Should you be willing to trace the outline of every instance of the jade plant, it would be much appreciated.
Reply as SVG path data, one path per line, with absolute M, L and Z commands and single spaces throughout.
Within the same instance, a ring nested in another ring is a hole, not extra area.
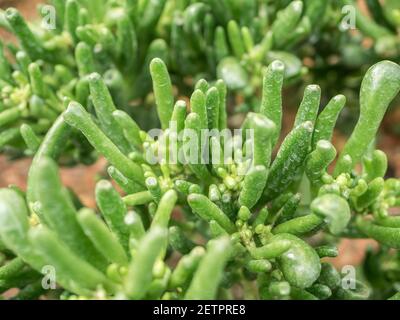
M 373 39 L 373 50 L 376 55 L 383 58 L 398 59 L 400 51 L 398 36 L 398 28 L 400 25 L 400 5 L 398 1 L 392 0 L 385 1 L 383 4 L 376 0 L 370 0 L 366 1 L 368 12 L 362 11 L 357 3 L 351 0 L 341 0 L 341 5 L 350 5 L 355 9 L 356 19 L 355 18 L 356 26 L 365 38 L 366 37 Z
M 333 95 L 337 92 L 341 92 L 346 95 L 349 112 L 341 114 L 340 129 L 349 134 L 353 125 L 357 121 L 358 95 L 361 82 L 365 73 L 370 66 L 383 59 L 389 59 L 397 63 L 399 62 L 398 20 L 399 2 L 395 0 L 391 1 L 366 0 L 366 1 L 341 0 L 339 1 L 331 1 L 324 18 L 318 23 L 318 29 L 314 32 L 311 40 L 294 52 L 296 56 L 303 59 L 307 58 L 308 74 L 303 78 L 308 83 L 318 83 L 321 87 L 326 96 Z
M 1 45 L 1 84 L 2 100 L 1 107 L 2 113 L 0 146 L 11 146 L 18 154 L 19 150 L 25 150 L 23 141 L 21 147 L 21 124 L 30 125 L 27 130 L 35 132 L 39 137 L 43 137 L 58 115 L 64 111 L 68 100 L 72 99 L 86 105 L 90 104 L 88 83 L 86 76 L 95 71 L 101 73 L 113 95 L 115 101 L 121 109 L 127 109 L 130 103 L 136 99 L 142 99 L 149 93 L 145 86 L 151 86 L 147 64 L 154 57 L 167 58 L 167 44 L 154 34 L 154 27 L 160 17 L 166 1 L 152 2 L 143 2 L 141 8 L 136 8 L 135 1 L 54 1 L 49 2 L 55 9 L 53 20 L 54 26 L 44 26 L 39 23 L 27 23 L 16 9 L 10 8 L 1 13 L 1 25 L 14 34 L 18 40 L 18 46 L 11 44 L 7 46 L 7 53 Z M 91 151 L 78 137 L 71 142 L 70 159 L 85 162 L 91 162 Z M 41 9 L 41 13 L 48 15 L 50 11 Z M 131 114 L 136 109 L 131 107 Z M 145 19 L 137 19 L 144 15 Z
M 359 45 L 357 50 L 353 50 L 353 54 L 349 55 L 350 59 L 356 55 L 365 57 L 361 59 L 357 59 L 358 65 L 365 69 L 370 65 L 382 59 L 390 59 L 398 63 L 400 60 L 400 43 L 399 39 L 400 13 L 400 2 L 391 0 L 382 2 L 375 0 L 370 0 L 366 1 L 366 6 L 368 11 L 362 10 L 359 3 L 357 5 L 354 1 L 342 0 L 342 5 L 352 6 L 355 11 L 355 27 L 358 31 L 359 44 L 362 41 L 368 45 Z M 398 134 L 398 124 L 392 123 L 389 127 L 393 132 Z M 354 42 L 355 35 L 349 37 L 350 41 Z M 357 78 L 362 78 L 360 73 Z M 348 60 L 350 66 L 352 60 Z M 358 51 L 357 55 L 354 51 Z
M 249 1 L 141 1 L 119 0 L 97 1 L 70 0 L 65 1 L 53 0 L 48 2 L 55 8 L 53 21 L 48 7 L 41 6 L 42 21 L 28 23 L 15 8 L 0 12 L 0 25 L 18 38 L 18 44 L 0 45 L 0 87 L 1 91 L 0 118 L 0 147 L 13 156 L 32 155 L 32 148 L 26 148 L 26 135 L 33 131 L 41 140 L 52 125 L 58 115 L 64 111 L 70 100 L 76 101 L 85 106 L 89 111 L 93 110 L 87 76 L 93 72 L 101 74 L 112 95 L 115 105 L 129 114 L 145 129 L 154 127 L 157 120 L 152 108 L 151 81 L 148 68 L 151 59 L 157 57 L 167 62 L 177 94 L 186 95 L 194 82 L 222 78 L 227 84 L 229 91 L 244 102 L 235 108 L 239 111 L 255 110 L 259 104 L 262 84 L 262 69 L 275 59 L 279 59 L 286 64 L 285 84 L 299 79 L 306 71 L 300 59 L 294 55 L 295 48 L 307 41 L 318 24 L 318 18 L 324 15 L 328 6 L 325 2 L 311 0 L 273 3 L 253 0 Z M 76 138 L 69 141 L 62 163 L 90 163 L 94 161 L 92 150 L 79 134 Z M 43 21 L 54 26 L 43 26 Z
M 331 141 L 336 121 L 345 104 L 345 97 L 337 94 L 319 114 L 321 90 L 317 85 L 307 86 L 292 129 L 280 145 L 274 158 L 273 151 L 281 135 L 282 107 L 281 92 L 285 70 L 284 64 L 277 60 L 270 63 L 263 76 L 262 100 L 258 111 L 248 113 L 238 134 L 229 135 L 226 123 L 226 86 L 223 81 L 205 82 L 191 94 L 189 106 L 184 100 L 174 101 L 171 80 L 163 60 L 154 59 L 149 66 L 161 129 L 156 133 L 143 131 L 128 114 L 115 108 L 109 93 L 99 74 L 92 74 L 87 78 L 92 91 L 95 118 L 78 101 L 71 101 L 53 125 L 35 153 L 29 175 L 27 193 L 15 188 L 0 190 L 0 243 L 4 257 L 0 271 L 0 287 L 2 291 L 15 287 L 21 288 L 16 299 L 36 298 L 43 294 L 68 299 L 220 299 L 238 298 L 237 286 L 241 288 L 239 296 L 246 299 L 368 299 L 378 292 L 381 298 L 398 297 L 398 288 L 389 285 L 382 290 L 378 280 L 357 275 L 350 287 L 343 284 L 342 274 L 322 258 L 338 256 L 336 245 L 341 238 L 372 238 L 379 242 L 382 256 L 400 248 L 399 218 L 391 214 L 391 209 L 400 206 L 400 180 L 384 179 L 387 167 L 386 155 L 374 147 L 374 139 L 385 111 L 400 89 L 400 65 L 384 60 L 368 69 L 361 86 L 359 121 L 335 164 L 336 150 Z M 97 209 L 86 208 L 73 193 L 61 184 L 56 161 L 69 138 L 76 130 L 80 131 L 94 148 L 109 161 L 108 174 L 118 188 L 106 179 L 98 181 L 95 192 Z M 384 278 L 389 266 L 382 266 L 379 273 Z

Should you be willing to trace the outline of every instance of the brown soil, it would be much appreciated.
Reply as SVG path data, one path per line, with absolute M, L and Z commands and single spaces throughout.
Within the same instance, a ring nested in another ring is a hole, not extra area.
M 89 166 L 80 165 L 72 168 L 62 168 L 60 171 L 61 178 L 64 185 L 72 189 L 80 198 L 83 203 L 87 206 L 93 208 L 95 207 L 94 195 L 95 185 L 99 173 L 101 173 L 106 164 L 105 159 L 100 159 L 96 164 Z M 8 187 L 10 185 L 14 185 L 19 187 L 23 190 L 26 190 L 27 178 L 28 173 L 31 161 L 30 159 L 24 159 L 15 161 L 11 161 L 2 156 L 0 158 L 0 188 Z
M 37 13 L 37 6 L 39 3 L 43 3 L 45 1 L 39 0 L 0 0 L 0 8 L 4 10 L 5 9 L 10 7 L 14 7 L 18 9 L 26 19 L 30 20 L 35 18 L 38 16 Z M 10 38 L 10 34 L 9 33 L 5 31 L 0 29 L 0 39 Z
M 30 19 L 38 15 L 36 13 L 37 4 L 45 2 L 41 0 L 0 0 L 0 8 L 5 9 L 9 7 L 14 7 L 18 9 L 22 12 L 24 16 Z

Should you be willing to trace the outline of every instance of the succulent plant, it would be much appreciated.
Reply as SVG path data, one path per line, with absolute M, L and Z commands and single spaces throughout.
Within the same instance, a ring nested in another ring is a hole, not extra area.
M 145 130 L 157 126 L 157 118 L 152 107 L 151 80 L 148 70 L 149 62 L 156 57 L 163 59 L 169 67 L 177 95 L 189 94 L 193 84 L 223 78 L 232 95 L 244 102 L 236 107 L 236 111 L 245 112 L 257 109 L 262 86 L 262 69 L 274 60 L 279 59 L 285 63 L 285 85 L 300 79 L 306 71 L 301 60 L 294 55 L 297 48 L 310 38 L 317 25 L 318 17 L 324 15 L 328 7 L 324 2 L 314 0 L 270 3 L 266 1 L 151 1 L 110 0 L 106 1 L 53 0 L 48 2 L 55 9 L 54 26 L 43 26 L 43 21 L 48 22 L 49 8 L 43 5 L 39 10 L 45 20 L 27 23 L 16 9 L 10 8 L 0 14 L 0 25 L 18 37 L 18 45 L 10 44 L 0 46 L 0 86 L 2 98 L 0 106 L 0 146 L 14 156 L 32 153 L 21 138 L 29 132 L 34 132 L 41 140 L 60 113 L 64 111 L 70 100 L 76 101 L 86 106 L 88 111 L 93 110 L 87 76 L 94 72 L 101 74 L 112 95 L 115 105 L 130 114 Z M 79 135 L 71 140 L 61 163 L 94 162 L 92 151 Z
M 330 95 L 340 92 L 346 95 L 348 111 L 344 112 L 339 119 L 339 129 L 346 134 L 351 133 L 351 129 L 357 120 L 358 95 L 363 76 L 370 66 L 384 59 L 389 59 L 397 63 L 399 62 L 398 34 L 395 17 L 399 8 L 398 1 L 386 1 L 368 0 L 364 1 L 343 0 L 339 1 L 330 1 L 325 14 L 320 20 L 309 41 L 292 53 L 303 60 L 308 69 L 308 73 L 302 78 L 307 83 L 318 83 L 324 92 L 323 101 L 327 100 Z M 398 105 L 398 97 L 393 105 Z
M 344 95 L 335 96 L 322 112 L 318 113 L 321 92 L 317 85 L 308 86 L 298 110 L 293 128 L 283 141 L 275 157 L 271 155 L 281 133 L 284 63 L 273 60 L 263 75 L 262 100 L 258 111 L 248 113 L 239 134 L 224 138 L 231 131 L 226 129 L 226 87 L 223 81 L 204 82 L 191 94 L 189 109 L 183 100 L 174 101 L 172 86 L 166 65 L 159 59 L 154 59 L 149 66 L 162 134 L 157 136 L 143 131 L 125 112 L 114 108 L 110 94 L 98 74 L 92 74 L 87 78 L 91 89 L 96 117 L 92 117 L 81 104 L 73 100 L 55 122 L 36 152 L 29 175 L 27 193 L 14 189 L 0 189 L 0 237 L 2 246 L 11 251 L 0 269 L 1 286 L 3 290 L 16 286 L 21 288 L 23 293 L 36 286 L 44 266 L 53 268 L 57 282 L 64 291 L 59 298 L 116 299 L 208 299 L 232 297 L 232 285 L 241 284 L 246 299 L 367 299 L 374 291 L 374 284 L 355 279 L 353 288 L 343 286 L 340 272 L 321 258 L 337 256 L 336 242 L 344 237 L 377 239 L 385 253 L 389 248 L 400 249 L 400 231 L 398 217 L 390 215 L 390 208 L 398 206 L 400 199 L 400 180 L 384 178 L 388 163 L 385 154 L 374 147 L 373 140 L 386 109 L 400 89 L 400 67 L 393 62 L 383 61 L 371 67 L 365 75 L 360 92 L 360 118 L 332 173 L 328 168 L 336 158 L 336 150 L 330 141 L 337 118 L 345 103 Z M 95 192 L 99 215 L 82 205 L 61 183 L 55 163 L 72 131 L 79 130 L 94 148 L 109 161 L 109 176 L 123 191 L 122 196 L 108 180 L 98 181 Z M 395 288 L 389 288 L 380 298 L 397 297 Z M 201 137 L 208 128 L 225 134 Z M 34 298 L 44 293 L 42 288 L 29 296 Z M 174 145 L 183 152 L 175 158 Z M 205 161 L 210 154 L 215 161 Z

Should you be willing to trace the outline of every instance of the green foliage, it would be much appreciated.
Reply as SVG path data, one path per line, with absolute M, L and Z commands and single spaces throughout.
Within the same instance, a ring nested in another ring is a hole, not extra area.
M 56 16 L 54 21 L 45 15 L 42 21 L 28 23 L 16 9 L 11 8 L 0 12 L 0 27 L 10 31 L 18 40 L 18 45 L 0 43 L 0 88 L 2 100 L 0 104 L 0 148 L 15 156 L 32 155 L 34 147 L 17 128 L 24 124 L 29 125 L 35 135 L 42 139 L 59 114 L 63 112 L 70 101 L 80 102 L 90 114 L 97 114 L 101 125 L 111 139 L 122 139 L 121 135 L 108 130 L 116 123 L 112 118 L 104 119 L 95 93 L 108 87 L 113 98 L 105 108 L 116 108 L 127 112 L 145 129 L 155 127 L 160 120 L 163 130 L 173 110 L 167 110 L 157 118 L 153 107 L 155 98 L 151 93 L 151 74 L 159 68 L 156 62 L 149 68 L 150 61 L 157 57 L 165 61 L 172 76 L 169 86 L 176 86 L 180 94 L 187 94 L 195 82 L 201 79 L 209 81 L 218 78 L 224 79 L 230 93 L 244 98 L 244 104 L 236 107 L 237 111 L 254 110 L 259 107 L 259 93 L 262 87 L 262 69 L 275 59 L 281 59 L 286 66 L 285 83 L 292 83 L 306 72 L 300 60 L 293 54 L 300 45 L 310 37 L 317 24 L 315 17 L 319 14 L 324 15 L 327 6 L 307 1 L 295 1 L 287 6 L 263 1 L 175 1 L 171 0 L 134 2 L 126 0 L 90 1 L 54 1 L 48 1 L 56 8 Z M 63 164 L 90 163 L 95 160 L 95 155 L 80 134 L 75 133 L 63 150 L 64 157 L 60 160 Z M 162 90 L 154 86 L 154 96 L 168 94 L 159 103 L 170 105 L 176 91 Z M 207 105 L 217 103 L 215 89 L 207 93 Z M 95 71 L 105 80 L 96 84 L 87 78 Z M 209 116 L 210 126 L 220 116 Z M 51 28 L 44 27 L 42 22 L 55 23 Z M 120 141 L 118 145 L 126 151 L 127 143 Z M 277 87 L 282 86 L 282 74 L 277 81 Z M 169 78 L 164 74 L 156 72 L 160 77 Z M 270 119 L 276 122 L 278 115 Z
M 340 96 L 327 106 L 328 110 L 318 114 L 320 90 L 318 86 L 307 87 L 293 127 L 279 148 L 275 158 L 271 154 L 281 127 L 281 116 L 269 120 L 268 115 L 281 111 L 280 80 L 282 62 L 274 61 L 264 73 L 264 89 L 272 91 L 271 100 L 265 94 L 260 112 L 249 113 L 242 125 L 242 129 L 253 129 L 255 146 L 249 151 L 250 138 L 225 140 L 220 136 L 206 137 L 205 144 L 188 152 L 187 142 L 201 141 L 198 135 L 191 141 L 190 132 L 199 133 L 201 128 L 225 129 L 221 102 L 226 100 L 226 91 L 222 82 L 201 81 L 191 98 L 188 111 L 184 101 L 173 102 L 169 76 L 164 62 L 156 57 L 150 64 L 157 109 L 164 131 L 157 139 L 139 128 L 126 114 L 115 110 L 109 93 L 96 73 L 87 77 L 89 87 L 96 92 L 95 115 L 91 115 L 79 102 L 72 101 L 53 125 L 36 152 L 30 171 L 26 199 L 23 194 L 11 188 L 0 190 L 0 242 L 13 253 L 0 268 L 1 291 L 16 285 L 25 291 L 39 279 L 44 266 L 54 266 L 56 274 L 56 281 L 65 292 L 59 298 L 154 299 L 208 299 L 232 297 L 232 286 L 237 283 L 247 288 L 244 298 L 276 299 L 364 299 L 371 297 L 390 298 L 399 289 L 389 284 L 382 290 L 381 282 L 397 278 L 390 266 L 384 265 L 378 276 L 371 274 L 375 257 L 370 253 L 365 269 L 365 282 L 357 278 L 355 288 L 342 287 L 341 273 L 321 258 L 338 255 L 335 243 L 343 237 L 372 238 L 381 244 L 382 257 L 393 260 L 391 248 L 400 248 L 400 225 L 398 217 L 390 215 L 390 209 L 400 204 L 400 182 L 397 178 L 384 180 L 387 159 L 382 152 L 371 147 L 365 141 L 373 139 L 386 108 L 396 94 L 400 67 L 393 62 L 383 61 L 374 66 L 366 73 L 361 90 L 361 114 L 349 143 L 354 147 L 343 149 L 333 174 L 328 168 L 337 153 L 330 140 L 332 128 L 344 101 Z M 87 208 L 78 208 L 60 181 L 55 162 L 60 156 L 60 148 L 72 131 L 71 127 L 81 132 L 93 147 L 109 161 L 108 173 L 124 192 L 121 196 L 109 181 L 99 181 L 95 191 L 99 214 Z M 173 152 L 165 146 L 181 145 L 184 163 L 173 161 Z M 209 163 L 190 161 L 204 159 L 207 147 L 220 161 Z M 182 139 L 175 133 L 171 119 L 177 120 Z M 232 144 L 232 155 L 219 146 Z M 149 157 L 156 152 L 158 162 Z M 318 234 L 311 242 L 308 237 Z
M 307 60 L 308 73 L 303 77 L 306 83 L 318 83 L 322 89 L 324 102 L 339 92 L 345 95 L 347 99 L 347 107 L 354 109 L 358 108 L 359 89 L 365 73 L 371 66 L 384 59 L 388 59 L 398 63 L 400 55 L 398 24 L 399 1 L 390 1 L 368 0 L 363 1 L 349 0 L 341 0 L 339 1 L 324 1 L 326 8 L 325 15 L 315 15 L 319 20 L 312 34 L 312 41 L 305 42 L 302 48 L 296 48 L 295 56 Z M 340 129 L 346 133 L 350 133 L 357 120 L 356 111 L 340 115 L 339 123 Z M 314 7 L 314 3 L 319 1 L 304 1 L 305 3 L 310 2 L 310 8 Z M 396 132 L 396 125 L 393 125 L 393 131 Z

